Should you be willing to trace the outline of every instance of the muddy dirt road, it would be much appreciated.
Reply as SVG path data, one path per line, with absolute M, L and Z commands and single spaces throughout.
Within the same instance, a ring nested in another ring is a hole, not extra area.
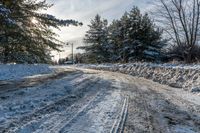
M 185 92 L 180 89 L 171 88 L 166 86 L 160 85 L 151 81 L 122 74 L 109 72 L 83 69 L 62 67 L 63 72 L 59 72 L 53 75 L 37 76 L 21 81 L 0 82 L 0 132 L 5 133 L 59 133 L 118 133 L 122 132 L 127 133 L 200 133 L 200 96 Z

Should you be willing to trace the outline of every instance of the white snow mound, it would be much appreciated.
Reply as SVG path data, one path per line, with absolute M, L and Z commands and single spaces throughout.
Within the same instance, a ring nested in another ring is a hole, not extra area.
M 54 72 L 52 71 L 54 70 L 50 68 L 49 65 L 43 64 L 36 64 L 32 65 L 26 64 L 27 65 L 19 64 L 1 64 L 0 67 L 0 80 L 13 80 L 25 78 L 25 77 L 30 76 L 41 74 L 46 74 Z
M 175 88 L 183 88 L 190 91 L 194 93 L 199 93 L 200 91 L 200 65 L 198 64 L 190 65 L 178 64 L 180 65 L 172 64 L 163 64 L 143 63 L 130 63 L 128 64 L 99 64 L 93 65 L 95 64 L 89 65 L 91 64 L 86 65 L 82 64 L 81 65 L 77 65 L 78 67 L 89 68 L 93 69 L 111 71 L 116 72 L 120 72 L 126 74 L 133 75 L 131 76 L 143 77 L 147 79 L 149 79 L 159 83 L 162 84 L 168 85 Z

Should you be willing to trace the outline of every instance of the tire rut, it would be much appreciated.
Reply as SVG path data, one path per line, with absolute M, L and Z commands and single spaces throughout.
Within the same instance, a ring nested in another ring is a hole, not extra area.
M 153 96 L 151 95 L 155 93 L 149 92 L 147 88 L 142 88 L 143 85 L 136 85 L 136 81 L 129 77 L 124 78 L 129 82 L 129 84 L 125 83 L 126 88 L 124 92 L 126 95 L 131 94 L 129 99 L 130 99 L 128 112 L 128 116 L 123 132 L 129 132 L 140 133 L 144 132 L 151 133 L 171 133 L 169 129 L 164 125 L 160 124 L 161 126 L 156 122 L 154 120 L 154 113 L 153 115 L 151 104 L 150 106 L 151 101 L 151 97 L 158 97 L 155 95 Z
M 127 100 L 130 98 L 126 97 L 124 101 L 121 113 L 116 120 L 113 125 L 111 129 L 110 133 L 123 133 L 125 121 L 126 121 L 128 110 L 128 105 L 129 101 Z
M 75 79 L 73 78 L 77 78 L 82 75 L 84 74 L 79 72 L 65 71 L 66 72 L 62 72 L 55 74 L 51 75 L 38 78 L 22 79 L 24 80 L 17 81 L 13 80 L 15 81 L 1 81 L 0 86 L 0 95 L 10 92 L 17 91 L 20 89 L 24 89 L 24 88 L 37 86 L 43 84 L 48 83 L 54 80 L 63 79 L 61 78 L 65 77 L 69 75 L 72 76 L 71 80 Z
M 191 106 L 191 102 L 185 101 L 187 100 L 180 99 L 176 96 L 171 95 L 170 99 L 169 97 L 167 98 L 165 93 L 159 93 L 152 88 L 156 86 L 152 86 L 149 84 L 144 84 L 140 82 L 135 81 L 139 92 L 140 101 L 144 99 L 145 101 L 147 101 L 142 103 L 148 107 L 144 110 L 146 110 L 148 114 L 149 118 L 148 120 L 151 125 L 151 129 L 148 130 L 149 133 L 153 132 L 158 133 L 156 132 L 169 133 L 178 133 L 178 131 L 184 129 L 184 130 L 188 130 L 188 132 L 198 133 L 200 131 L 199 126 L 200 124 L 198 114 L 195 113 L 198 112 L 198 110 L 196 110 L 194 115 L 194 109 L 190 110 L 190 108 L 199 107 L 197 106 Z M 179 105 L 183 104 L 181 103 L 187 104 L 185 109 L 182 109 Z M 177 104 L 177 99 L 179 102 L 179 104 Z M 191 107 L 187 108 L 189 105 Z M 134 132 L 138 132 L 140 131 L 136 131 Z
M 116 96 L 121 98 L 121 94 L 118 91 L 113 94 L 114 89 L 113 91 L 112 91 L 108 88 L 112 87 L 110 85 L 110 83 L 106 83 L 100 84 L 100 87 L 102 90 L 100 94 L 97 98 L 84 108 L 78 113 L 74 117 L 71 121 L 67 122 L 59 131 L 59 133 L 66 133 L 71 132 L 69 133 L 86 132 L 90 133 L 97 132 L 109 132 L 116 117 L 120 112 L 117 111 L 121 111 L 118 109 L 117 110 L 116 112 L 116 108 L 115 104 L 119 104 L 117 107 L 117 108 L 121 107 L 121 103 L 118 103 L 118 102 L 113 105 L 111 104 L 113 100 L 116 102 L 114 99 L 119 99 L 113 96 L 117 95 Z M 86 120 L 86 118 L 91 119 L 90 121 Z M 111 109 L 109 109 L 104 106 L 107 106 Z M 95 115 L 95 112 L 97 112 L 99 113 Z M 85 123 L 82 123 L 82 121 L 85 121 Z M 78 124 L 80 123 L 84 124 L 82 125 Z M 103 129 L 102 131 L 102 127 L 103 125 Z M 103 111 L 108 110 L 105 112 Z M 109 93 L 107 92 L 110 91 Z M 99 116 L 100 114 L 100 118 Z
M 91 78 L 94 82 L 98 82 L 99 80 L 100 79 L 95 79 L 92 77 L 91 77 L 87 80 L 87 82 L 85 78 L 84 81 L 86 82 L 76 83 L 76 93 L 75 91 L 73 95 L 70 95 L 64 96 L 58 99 L 58 100 L 51 103 L 44 107 L 38 109 L 34 111 L 30 114 L 23 116 L 20 118 L 12 120 L 12 121 L 6 129 L 5 126 L 3 130 L 3 126 L 0 130 L 0 132 L 2 131 L 3 133 L 12 132 L 14 132 L 11 130 L 21 127 L 25 124 L 33 120 L 38 118 L 40 119 L 42 115 L 45 115 L 47 113 L 51 113 L 60 109 L 61 108 L 70 106 L 73 103 L 85 95 L 80 93 L 81 92 L 85 90 L 89 90 L 92 86 L 91 82 Z M 83 88 L 84 88 L 84 90 L 80 90 Z

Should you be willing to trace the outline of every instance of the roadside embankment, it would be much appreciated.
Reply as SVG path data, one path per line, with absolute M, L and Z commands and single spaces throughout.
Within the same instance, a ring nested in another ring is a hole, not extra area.
M 142 77 L 152 80 L 161 84 L 169 85 L 169 86 L 177 88 L 183 88 L 190 91 L 194 93 L 199 92 L 200 92 L 200 65 L 182 65 L 162 64 L 142 63 L 133 63 L 129 64 L 110 64 L 90 65 L 78 65 L 78 66 L 86 68 L 94 69 L 99 70 L 103 70 L 107 71 L 118 72 L 131 75 L 133 76 Z

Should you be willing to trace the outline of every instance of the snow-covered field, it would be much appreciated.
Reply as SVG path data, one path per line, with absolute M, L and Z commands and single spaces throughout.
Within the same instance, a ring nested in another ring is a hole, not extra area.
M 48 66 L 50 65 L 41 64 L 31 65 L 13 64 L 0 64 L 0 80 L 9 80 L 25 78 L 26 77 L 35 75 L 44 74 L 52 73 L 53 71 L 53 69 Z

